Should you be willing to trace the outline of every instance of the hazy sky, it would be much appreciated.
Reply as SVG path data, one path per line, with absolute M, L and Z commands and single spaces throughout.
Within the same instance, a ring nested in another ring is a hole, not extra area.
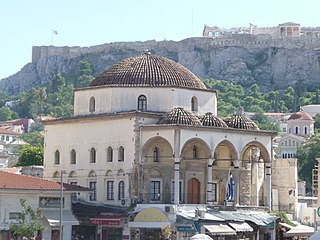
M 220 1 L 210 0 L 77 0 L 0 0 L 0 79 L 11 75 L 17 72 L 26 64 L 31 61 L 31 52 L 32 46 L 50 45 L 61 46 L 88 46 L 120 41 L 173 40 L 178 41 L 192 36 L 201 37 L 204 25 L 224 27 L 246 27 L 251 23 L 261 27 L 276 26 L 280 23 L 289 22 L 299 23 L 303 26 L 320 26 L 320 0 L 314 0 L 266 0 L 262 1 L 256 0 L 224 0 Z M 59 34 L 53 35 L 52 30 L 56 30 Z

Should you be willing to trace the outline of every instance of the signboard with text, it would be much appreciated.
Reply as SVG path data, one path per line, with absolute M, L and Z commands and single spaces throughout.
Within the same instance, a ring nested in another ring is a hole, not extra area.
M 40 197 L 39 200 L 39 207 L 42 208 L 60 208 L 60 198 L 52 197 Z M 64 208 L 64 199 L 63 197 L 63 201 L 62 204 Z

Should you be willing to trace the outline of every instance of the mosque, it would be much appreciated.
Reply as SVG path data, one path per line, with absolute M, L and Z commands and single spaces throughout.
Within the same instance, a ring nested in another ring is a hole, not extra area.
M 98 239 L 119 239 L 110 237 L 119 235 L 124 239 L 136 239 L 140 236 L 147 236 L 149 229 L 158 230 L 151 232 L 160 234 L 161 227 L 168 226 L 175 227 L 175 231 L 180 237 L 193 235 L 192 230 L 177 225 L 181 219 L 195 222 L 200 219 L 213 220 L 206 217 L 209 212 L 202 209 L 238 211 L 243 208 L 254 209 L 271 209 L 271 173 L 273 132 L 260 130 L 254 122 L 245 117 L 242 109 L 226 120 L 217 116 L 217 102 L 218 92 L 207 88 L 201 80 L 186 68 L 170 59 L 152 54 L 147 51 L 141 55 L 128 58 L 114 65 L 93 80 L 88 87 L 75 90 L 74 103 L 74 116 L 67 118 L 50 120 L 45 123 L 44 177 L 58 181 L 62 179 L 66 182 L 92 188 L 91 193 L 74 193 L 75 202 L 84 204 L 82 210 L 95 206 L 102 210 L 81 223 L 94 232 Z M 207 223 L 196 227 L 196 232 L 215 232 Z M 230 235 L 237 234 L 237 230 L 230 227 Z M 259 234 L 255 228 L 248 226 L 255 234 Z M 125 213 L 118 209 L 127 209 L 131 211 Z M 256 221 L 250 219 L 259 226 L 264 225 Z

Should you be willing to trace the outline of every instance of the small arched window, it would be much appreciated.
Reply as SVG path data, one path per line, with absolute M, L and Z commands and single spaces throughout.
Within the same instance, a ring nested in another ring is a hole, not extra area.
M 124 188 L 124 181 L 120 181 L 118 187 L 118 199 L 120 200 L 124 199 L 124 191 L 125 193 Z
M 198 111 L 198 101 L 196 97 L 192 97 L 191 100 L 191 111 Z
M 76 164 L 76 151 L 73 149 L 72 148 L 70 155 L 70 164 Z
M 142 111 L 146 111 L 147 109 L 147 99 L 145 95 L 140 95 L 138 98 L 138 110 Z
M 107 162 L 113 162 L 113 150 L 111 146 L 110 145 L 107 149 Z
M 90 113 L 95 112 L 95 98 L 93 97 L 91 97 L 89 103 L 89 112 L 92 112 Z
M 307 127 L 304 127 L 304 134 L 308 134 L 308 132 Z
M 124 148 L 121 146 L 120 145 L 118 152 L 118 162 L 124 162 Z
M 56 150 L 54 156 L 54 164 L 57 164 L 55 165 L 60 164 L 60 154 L 59 150 Z
M 153 151 L 153 161 L 155 162 L 159 162 L 159 150 L 156 146 Z
M 288 144 L 290 147 L 292 144 L 292 140 L 291 139 L 287 140 L 289 141 Z
M 96 150 L 93 146 L 90 150 L 90 163 L 96 163 Z
M 193 158 L 197 158 L 198 156 L 198 151 L 197 146 L 193 146 Z
M 295 129 L 295 133 L 298 134 L 299 134 L 299 128 L 297 126 Z

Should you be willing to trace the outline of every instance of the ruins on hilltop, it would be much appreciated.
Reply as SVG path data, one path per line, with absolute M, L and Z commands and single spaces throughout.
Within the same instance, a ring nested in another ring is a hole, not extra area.
M 250 22 L 249 27 L 233 27 L 229 29 L 220 28 L 216 26 L 211 27 L 207 25 L 204 26 L 203 37 L 221 38 L 228 37 L 238 34 L 262 35 L 267 35 L 272 39 L 295 38 L 303 37 L 320 38 L 320 27 L 301 27 L 299 23 L 287 22 L 274 27 L 258 27 Z

